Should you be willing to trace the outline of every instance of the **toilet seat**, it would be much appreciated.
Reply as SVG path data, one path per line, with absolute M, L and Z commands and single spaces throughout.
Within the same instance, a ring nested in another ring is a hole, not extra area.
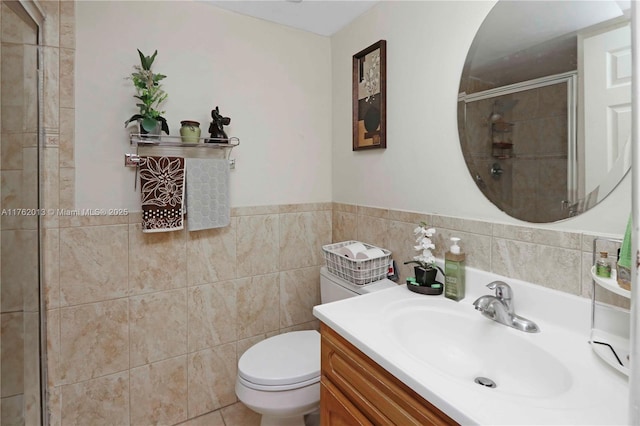
M 305 330 L 286 333 L 265 339 L 248 349 L 241 357 L 238 363 L 238 379 L 243 385 L 253 389 L 267 391 L 279 391 L 295 389 L 314 384 L 320 380 L 320 334 L 315 330 Z

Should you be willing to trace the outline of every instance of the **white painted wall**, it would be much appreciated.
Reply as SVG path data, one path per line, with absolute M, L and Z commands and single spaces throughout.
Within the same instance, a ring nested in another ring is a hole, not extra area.
M 523 223 L 506 215 L 486 199 L 474 184 L 463 159 L 458 138 L 456 102 L 461 72 L 469 47 L 477 30 L 495 2 L 491 1 L 390 1 L 381 3 L 331 38 L 333 94 L 333 201 L 437 214 L 515 224 Z M 352 55 L 380 39 L 387 39 L 387 150 L 351 151 L 351 77 Z M 543 227 L 547 228 L 619 235 L 623 234 L 631 207 L 631 184 L 628 175 L 624 182 L 601 204 L 581 216 Z
M 331 201 L 331 94 L 330 43 L 328 38 L 247 17 L 198 2 L 97 2 L 81 1 L 76 3 L 76 208 L 127 208 L 140 211 L 139 192 L 133 192 L 134 170 L 123 166 L 124 153 L 132 151 L 123 122 L 136 112 L 133 84 L 125 79 L 139 62 L 137 48 L 147 55 L 159 50 L 153 71 L 168 75 L 163 86 L 169 95 L 164 107 L 172 135 L 179 135 L 180 121 L 186 119 L 200 120 L 204 137 L 209 126 L 211 110 L 218 104 L 222 113 L 232 118 L 227 134 L 240 138 L 241 146 L 232 150 L 238 164 L 231 174 L 231 206 L 248 206 Z
M 206 133 L 211 109 L 219 104 L 223 113 L 233 117 L 227 133 L 241 138 L 241 146 L 232 153 L 238 162 L 231 179 L 231 204 L 237 206 L 333 201 L 516 224 L 521 223 L 500 211 L 483 196 L 472 181 L 461 154 L 456 122 L 456 98 L 462 65 L 474 36 L 494 1 L 384 1 L 330 39 L 228 12 L 202 3 L 186 2 L 76 2 L 76 208 L 127 208 L 139 211 L 139 193 L 133 192 L 134 170 L 122 167 L 123 153 L 131 151 L 123 123 L 135 111 L 132 84 L 125 78 L 137 62 L 136 47 L 148 54 L 160 50 L 154 69 L 169 76 L 164 86 L 171 97 L 165 106 L 173 135 L 178 133 L 180 119 L 197 119 Z M 388 149 L 351 152 L 351 55 L 381 39 L 388 40 Z M 615 235 L 622 235 L 631 207 L 631 186 L 629 175 L 613 194 L 595 208 L 579 217 L 543 227 Z

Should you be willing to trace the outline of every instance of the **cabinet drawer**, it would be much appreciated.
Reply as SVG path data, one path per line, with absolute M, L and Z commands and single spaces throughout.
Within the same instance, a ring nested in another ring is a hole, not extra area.
M 371 422 L 376 425 L 400 425 L 404 426 L 413 425 L 455 425 L 455 422 L 348 342 L 325 324 L 321 324 L 322 343 L 321 350 L 321 368 L 323 381 L 332 383 L 351 403 L 358 410 Z

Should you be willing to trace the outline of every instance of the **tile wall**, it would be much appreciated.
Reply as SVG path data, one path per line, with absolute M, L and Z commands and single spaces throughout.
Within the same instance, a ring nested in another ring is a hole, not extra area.
M 592 284 L 589 272 L 592 261 L 593 240 L 598 236 L 583 233 L 555 231 L 434 215 L 414 213 L 345 204 L 333 203 L 333 241 L 358 240 L 389 249 L 399 269 L 402 281 L 412 274 L 412 265 L 401 264 L 415 255 L 413 247 L 413 230 L 421 220 L 436 228 L 436 233 L 432 239 L 436 245 L 435 256 L 442 259 L 450 244 L 449 238 L 453 236 L 460 237 L 468 266 L 523 280 L 557 290 L 585 297 L 591 297 Z M 606 292 L 597 290 L 597 299 L 605 302 L 628 307 L 628 300 Z M 615 255 L 617 244 L 604 244 L 598 248 Z
M 231 226 L 217 230 L 145 234 L 141 232 L 139 213 L 121 217 L 60 217 L 55 239 L 59 249 L 57 259 L 50 259 L 44 268 L 57 269 L 57 282 L 47 287 L 48 317 L 50 408 L 53 424 L 97 423 L 126 424 L 175 424 L 233 404 L 237 401 L 234 390 L 237 360 L 245 349 L 268 336 L 288 330 L 318 328 L 311 309 L 319 301 L 319 268 L 323 261 L 321 247 L 331 240 L 331 203 L 320 204 L 233 209 Z

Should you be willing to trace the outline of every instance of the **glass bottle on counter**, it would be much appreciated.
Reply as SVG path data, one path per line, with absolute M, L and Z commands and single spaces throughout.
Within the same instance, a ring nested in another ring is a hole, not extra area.
M 607 278 L 611 278 L 611 265 L 609 261 L 607 252 L 600 252 L 600 258 L 596 262 L 596 275 L 600 277 Z

